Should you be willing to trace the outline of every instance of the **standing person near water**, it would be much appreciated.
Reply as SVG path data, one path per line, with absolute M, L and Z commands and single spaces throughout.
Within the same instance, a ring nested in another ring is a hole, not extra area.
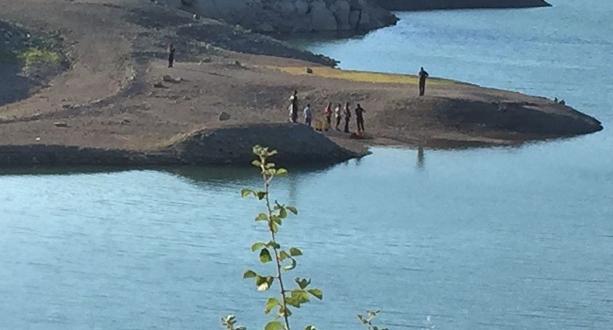
M 419 78 L 419 96 L 424 96 L 426 87 L 426 80 L 429 76 L 428 72 L 425 71 L 423 67 L 422 66 L 418 74 Z
M 289 118 L 290 122 L 295 123 L 297 122 L 298 118 L 298 99 L 297 92 L 295 89 L 293 93 L 290 97 L 289 114 Z
M 340 130 L 339 128 L 341 121 L 342 116 L 341 111 L 341 105 L 339 102 L 335 108 L 334 112 L 336 123 L 335 129 L 338 131 Z
M 312 112 L 310 104 L 306 104 L 308 105 L 303 109 L 304 115 L 305 124 L 310 127 L 311 127 L 312 121 Z
M 349 129 L 349 125 L 351 117 L 351 113 L 350 106 L 349 102 L 346 102 L 344 109 L 344 117 L 345 121 L 344 130 L 345 133 L 350 133 Z
M 332 107 L 332 103 L 330 101 L 324 110 L 324 113 L 326 121 L 326 123 L 325 130 L 327 131 L 331 126 Z
M 173 68 L 175 59 L 175 54 L 176 50 L 173 44 L 171 42 L 168 47 L 168 68 Z
M 358 102 L 356 109 L 355 108 L 356 117 L 357 129 L 358 133 L 364 133 L 364 119 L 363 115 L 366 111 L 362 108 L 360 104 Z

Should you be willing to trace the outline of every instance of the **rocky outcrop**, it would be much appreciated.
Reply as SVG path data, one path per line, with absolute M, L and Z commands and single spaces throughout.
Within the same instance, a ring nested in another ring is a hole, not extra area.
M 361 155 L 341 147 L 323 135 L 302 124 L 279 124 L 263 124 L 245 125 L 208 130 L 198 131 L 181 138 L 170 147 L 176 158 L 187 164 L 248 164 L 253 158 L 251 151 L 253 145 L 260 145 L 269 147 L 279 152 L 274 161 L 281 164 L 300 164 L 335 163 L 353 158 Z
M 165 0 L 169 4 L 189 10 L 205 17 L 221 19 L 232 24 L 238 24 L 258 32 L 278 32 L 282 33 L 311 32 L 366 31 L 394 24 L 398 20 L 391 12 L 379 6 L 371 0 Z
M 491 100 L 462 99 L 443 97 L 414 100 L 403 100 L 388 104 L 383 112 L 376 114 L 372 121 L 379 121 L 381 126 L 396 128 L 410 122 L 409 118 L 419 118 L 422 122 L 420 126 L 430 129 L 437 126 L 440 131 L 452 132 L 453 131 L 474 136 L 503 138 L 508 141 L 517 140 L 521 142 L 532 139 L 542 139 L 573 136 L 597 132 L 603 129 L 602 124 L 594 118 L 577 111 L 567 106 L 549 101 L 545 102 L 506 101 L 502 102 L 491 102 Z M 421 127 L 412 127 L 413 131 L 419 131 Z
M 489 8 L 519 8 L 542 7 L 550 6 L 551 5 L 544 0 L 375 0 L 376 3 L 389 10 L 400 11 L 430 10 L 441 9 L 466 9 Z
M 257 144 L 270 147 L 279 151 L 279 155 L 275 157 L 275 161 L 283 166 L 291 164 L 333 164 L 363 155 L 343 148 L 324 136 L 301 124 L 255 124 L 198 131 L 180 137 L 172 144 L 159 150 L 149 151 L 139 151 L 115 149 L 92 148 L 73 146 L 37 144 L 27 145 L 0 145 L 0 167 L 41 166 L 143 166 L 166 165 L 223 165 L 227 164 L 248 165 L 253 158 L 252 147 Z

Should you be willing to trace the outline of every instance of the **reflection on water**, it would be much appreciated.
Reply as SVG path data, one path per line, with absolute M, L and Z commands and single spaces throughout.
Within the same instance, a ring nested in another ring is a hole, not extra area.
M 280 239 L 305 249 L 297 276 L 312 276 L 314 284 L 325 289 L 325 302 L 313 304 L 296 314 L 296 325 L 315 315 L 319 329 L 356 330 L 355 314 L 366 309 L 383 309 L 382 323 L 393 329 L 419 328 L 456 329 L 610 329 L 613 322 L 613 135 L 607 130 L 593 135 L 521 147 L 452 151 L 428 150 L 427 168 L 425 150 L 374 148 L 372 156 L 323 169 L 290 169 L 290 176 L 275 181 L 273 198 L 299 206 L 300 216 L 285 223 Z M 261 185 L 255 168 L 180 168 L 119 170 L 115 169 L 61 170 L 38 169 L 35 175 L 12 171 L 0 178 L 0 329 L 215 329 L 222 314 L 235 313 L 251 329 L 264 325 L 261 307 L 266 298 L 240 277 L 244 269 L 258 267 L 248 246 L 265 234 L 252 220 L 260 205 L 240 199 L 240 188 Z M 602 119 L 606 127 L 613 123 L 609 58 L 611 51 L 610 2 L 557 0 L 554 8 L 523 11 L 475 11 L 406 13 L 398 26 L 353 40 L 314 45 L 353 67 L 401 71 L 398 67 L 427 65 L 447 76 L 498 87 L 563 97 L 571 104 Z
M 298 205 L 300 216 L 287 222 L 279 239 L 306 249 L 297 275 L 313 276 L 314 284 L 325 289 L 326 301 L 309 306 L 297 316 L 317 315 L 321 329 L 356 329 L 355 314 L 368 308 L 384 308 L 382 320 L 395 328 L 422 327 L 428 315 L 436 328 L 469 329 L 561 329 L 578 328 L 605 329 L 612 322 L 613 260 L 612 185 L 596 184 L 589 177 L 598 162 L 577 163 L 570 157 L 536 166 L 549 144 L 527 148 L 462 151 L 428 151 L 428 171 L 411 166 L 425 151 L 376 148 L 372 156 L 312 172 L 290 169 L 291 176 L 276 181 L 272 198 Z M 240 277 L 245 268 L 256 265 L 248 246 L 265 235 L 252 219 L 261 210 L 256 202 L 240 199 L 240 188 L 261 184 L 255 168 L 182 168 L 149 169 L 62 174 L 58 171 L 36 175 L 0 175 L 0 259 L 0 329 L 24 329 L 38 325 L 44 329 L 148 329 L 153 328 L 178 329 L 215 328 L 220 315 L 232 312 L 254 328 L 264 323 L 259 307 L 265 298 Z M 601 181 L 613 180 L 613 171 L 597 177 Z
M 425 167 L 425 159 L 424 148 L 420 146 L 419 145 L 417 152 L 417 168 L 423 170 Z

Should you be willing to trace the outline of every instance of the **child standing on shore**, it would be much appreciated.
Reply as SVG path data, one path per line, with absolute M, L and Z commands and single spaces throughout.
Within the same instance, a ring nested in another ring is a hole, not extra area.
M 324 129 L 326 132 L 331 126 L 332 108 L 332 104 L 330 101 L 324 110 L 324 114 L 326 121 L 326 125 Z
M 349 125 L 351 117 L 351 111 L 349 102 L 346 102 L 344 110 L 344 117 L 345 121 L 344 132 L 346 133 L 350 133 L 349 129 Z
M 304 108 L 304 117 L 305 123 L 307 126 L 311 127 L 312 121 L 312 112 L 310 104 L 306 104 L 308 105 Z

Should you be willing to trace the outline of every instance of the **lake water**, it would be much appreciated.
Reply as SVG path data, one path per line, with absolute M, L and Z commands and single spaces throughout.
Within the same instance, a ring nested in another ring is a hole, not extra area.
M 274 197 L 297 205 L 302 213 L 283 228 L 280 240 L 305 249 L 296 275 L 311 275 L 315 285 L 324 289 L 325 301 L 307 306 L 296 313 L 296 327 L 309 318 L 323 330 L 360 329 L 354 314 L 367 309 L 382 308 L 381 323 L 393 329 L 434 328 L 444 329 L 613 329 L 613 134 L 607 129 L 613 122 L 612 24 L 613 4 L 603 0 L 557 0 L 552 8 L 523 10 L 402 13 L 400 24 L 359 38 L 337 41 L 301 41 L 301 45 L 342 60 L 341 67 L 387 71 L 414 72 L 422 65 L 433 75 L 475 82 L 479 84 L 566 99 L 569 104 L 602 120 L 605 131 L 568 140 L 534 144 L 518 148 L 500 148 L 454 151 L 425 151 L 422 158 L 412 149 L 374 148 L 372 156 L 323 169 L 296 170 L 276 183 Z M 219 316 L 233 312 L 252 330 L 266 323 L 261 311 L 267 295 L 255 292 L 252 283 L 241 279 L 243 270 L 256 264 L 248 246 L 266 234 L 251 220 L 258 210 L 257 202 L 240 200 L 239 188 L 259 184 L 254 170 L 229 168 L 171 168 L 122 171 L 102 169 L 6 171 L 0 180 L 0 329 L 217 329 Z

